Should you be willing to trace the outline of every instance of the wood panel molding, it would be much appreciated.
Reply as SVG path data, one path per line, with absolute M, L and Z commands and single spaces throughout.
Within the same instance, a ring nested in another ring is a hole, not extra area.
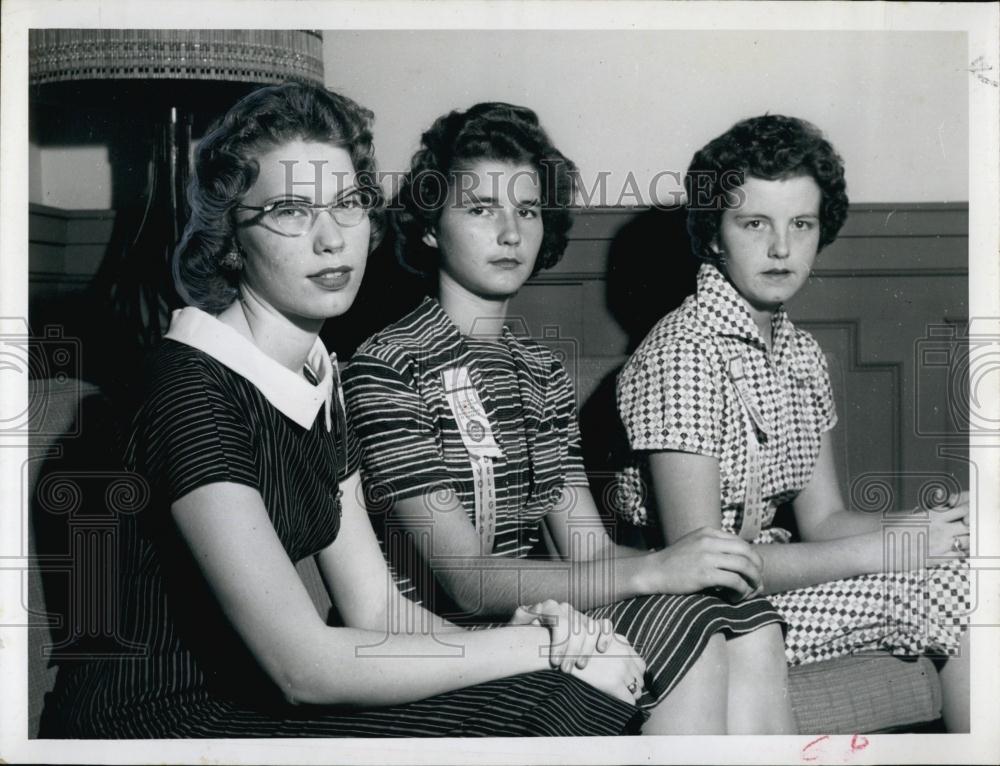
M 822 253 L 813 274 L 817 277 L 844 278 L 860 275 L 876 277 L 964 276 L 968 274 L 968 205 L 964 203 L 869 203 L 853 206 L 838 240 Z M 96 270 L 98 249 L 108 246 L 115 218 L 114 210 L 68 210 L 29 202 L 30 280 L 51 283 L 65 273 L 68 282 L 82 283 Z M 592 207 L 577 210 L 569 238 L 568 252 L 559 265 L 532 278 L 533 283 L 566 285 L 604 279 L 607 272 L 607 249 L 624 227 L 653 208 Z M 85 248 L 86 258 L 73 258 Z
M 890 379 L 890 396 L 884 406 L 890 411 L 891 427 L 882 436 L 888 443 L 880 446 L 891 459 L 890 473 L 894 478 L 893 485 L 894 497 L 902 499 L 904 490 L 902 477 L 903 465 L 902 447 L 904 439 L 903 386 L 903 366 L 900 361 L 876 362 L 866 358 L 861 320 L 857 318 L 821 319 L 797 320 L 794 326 L 807 331 L 816 338 L 829 358 L 831 344 L 822 342 L 831 332 L 844 334 L 844 341 L 841 347 L 846 347 L 850 353 L 841 361 L 846 364 L 842 381 L 831 373 L 832 383 L 839 403 L 856 400 L 854 388 L 872 390 L 873 386 L 863 385 L 865 375 L 876 374 L 888 375 Z M 840 474 L 842 481 L 854 482 L 858 477 L 848 470 L 849 463 L 845 454 L 841 459 Z M 838 406 L 842 432 L 849 416 L 843 406 Z M 846 444 L 840 447 L 846 451 Z
M 849 424 L 850 453 L 843 447 L 844 464 L 849 456 L 855 480 L 871 470 L 891 475 L 895 495 L 912 504 L 919 489 L 917 477 L 943 470 L 939 446 L 964 440 L 941 413 L 949 401 L 945 383 L 938 380 L 916 400 L 916 376 L 922 373 L 913 351 L 931 324 L 962 323 L 968 316 L 968 204 L 959 203 L 855 204 L 838 240 L 821 253 L 809 283 L 788 306 L 795 323 L 816 335 L 829 352 L 840 354 L 842 396 L 848 396 L 842 415 Z M 688 256 L 681 213 L 629 208 L 589 208 L 578 211 L 565 256 L 557 266 L 532 278 L 510 307 L 543 340 L 545 326 L 559 327 L 559 337 L 574 342 L 578 359 L 576 384 L 581 406 L 619 365 L 645 332 L 626 320 L 658 317 L 660 293 L 671 286 Z M 115 220 L 114 210 L 66 210 L 34 204 L 29 206 L 29 248 L 30 310 L 64 305 L 65 298 L 82 294 L 97 272 L 107 250 Z M 640 287 L 611 305 L 611 294 L 623 283 Z M 620 259 L 609 282 L 609 257 Z M 957 333 L 955 343 L 967 343 L 965 331 Z M 642 312 L 644 300 L 656 311 Z M 944 470 L 957 471 L 952 460 Z M 925 419 L 931 432 L 920 430 Z

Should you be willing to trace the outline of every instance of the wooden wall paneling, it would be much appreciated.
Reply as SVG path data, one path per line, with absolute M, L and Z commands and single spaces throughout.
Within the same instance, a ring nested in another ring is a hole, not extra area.
M 965 396 L 957 396 L 968 316 L 968 212 L 965 204 L 918 204 L 870 204 L 854 206 L 838 240 L 820 255 L 809 284 L 787 308 L 795 321 L 815 334 L 829 357 L 841 419 L 838 453 L 846 489 L 852 481 L 880 482 L 879 474 L 888 474 L 895 504 L 915 505 L 922 487 L 943 473 L 968 486 L 968 466 L 957 459 L 945 460 L 939 453 L 964 442 Z M 642 303 L 676 291 L 688 259 L 683 236 L 683 215 L 677 211 L 596 208 L 578 211 L 566 255 L 554 269 L 535 276 L 512 302 L 511 315 L 522 316 L 531 333 L 561 347 L 564 353 L 572 345 L 578 401 L 583 407 L 621 364 L 638 341 L 636 326 L 626 327 L 621 322 L 652 308 Z M 32 204 L 29 217 L 29 284 L 32 311 L 78 294 L 90 284 L 104 257 L 114 218 L 114 211 L 68 211 Z M 615 307 L 609 306 L 611 287 L 608 271 L 631 259 L 627 270 L 613 272 L 637 288 Z M 925 359 L 929 343 L 938 350 Z
M 66 317 L 60 309 L 72 299 L 81 296 L 92 283 L 106 254 L 114 221 L 114 212 L 107 210 L 65 210 L 37 204 L 29 204 L 29 319 L 34 326 L 39 319 L 46 323 L 55 318 L 61 325 L 72 325 L 72 317 Z M 72 334 L 72 327 L 65 327 L 66 331 Z
M 906 273 L 888 278 L 876 270 L 854 272 L 851 276 L 814 278 L 788 308 L 797 324 L 812 331 L 828 354 L 834 341 L 824 330 L 832 314 L 857 328 L 849 340 L 854 347 L 843 352 L 856 362 L 844 379 L 847 406 L 858 413 L 863 428 L 875 429 L 875 424 L 867 424 L 865 413 L 873 415 L 890 408 L 898 414 L 891 430 L 898 435 L 899 464 L 891 469 L 895 472 L 893 505 L 909 508 L 917 504 L 926 485 L 947 482 L 942 473 L 965 488 L 968 480 L 964 466 L 940 459 L 939 448 L 944 442 L 953 441 L 957 433 L 945 414 L 951 411 L 947 381 L 931 374 L 921 359 L 921 349 L 932 336 L 933 328 L 952 318 L 967 313 L 967 280 L 964 276 L 946 275 L 928 269 L 929 274 Z M 867 438 L 854 427 L 844 437 L 850 446 L 848 486 L 861 480 L 865 475 L 885 471 L 882 449 L 888 445 L 888 433 Z M 866 384 L 862 371 L 876 365 L 897 367 L 899 384 L 891 399 L 887 399 L 884 391 Z M 957 335 L 950 340 L 950 352 L 959 359 L 964 341 Z M 921 434 L 917 425 L 921 419 L 935 425 Z M 866 462 L 860 465 L 854 454 Z
M 941 450 L 962 438 L 953 423 L 963 419 L 961 402 L 946 386 L 956 375 L 930 375 L 927 366 L 919 363 L 918 354 L 936 325 L 961 322 L 967 314 L 968 276 L 967 207 L 961 204 L 895 205 L 855 206 L 838 241 L 821 254 L 809 284 L 788 308 L 793 320 L 815 334 L 829 357 L 841 422 L 834 437 L 845 495 L 854 488 L 858 504 L 871 508 L 882 504 L 909 508 L 920 500 L 922 490 L 949 477 L 962 486 L 968 486 L 967 465 L 941 457 Z M 599 382 L 623 362 L 621 342 L 628 340 L 606 306 L 596 302 L 609 267 L 607 256 L 620 232 L 634 219 L 620 211 L 582 211 L 571 233 L 571 245 L 563 261 L 550 275 L 537 277 L 525 291 L 543 289 L 549 280 L 578 277 L 581 287 L 576 293 L 546 292 L 546 316 L 561 313 L 554 303 L 569 297 L 585 304 L 580 386 L 583 402 Z M 953 357 L 962 355 L 963 342 L 957 334 L 950 342 Z M 663 258 L 678 257 L 668 241 L 664 243 Z M 563 303 L 566 316 L 576 315 L 577 307 Z M 919 419 L 932 425 L 929 432 L 920 433 Z
M 900 364 L 864 361 L 858 338 L 861 330 L 859 319 L 845 320 L 800 320 L 795 324 L 812 334 L 823 349 L 827 359 L 838 418 L 833 434 L 838 473 L 845 499 L 855 507 L 871 510 L 873 506 L 899 502 L 903 495 L 901 444 L 903 440 L 901 432 L 902 422 L 900 395 L 902 374 Z

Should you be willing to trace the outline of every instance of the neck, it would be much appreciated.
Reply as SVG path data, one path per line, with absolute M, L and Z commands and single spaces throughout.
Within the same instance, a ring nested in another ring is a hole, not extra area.
M 485 339 L 494 339 L 500 337 L 506 318 L 509 298 L 488 298 L 474 294 L 459 285 L 443 271 L 440 275 L 437 296 L 441 306 L 458 328 L 462 335 Z
M 772 349 L 772 319 L 777 309 L 759 309 L 748 303 L 751 316 L 759 331 L 769 353 Z
M 250 340 L 263 352 L 297 374 L 301 374 L 309 354 L 312 349 L 322 324 L 320 320 L 304 320 L 297 322 L 279 312 L 262 300 L 250 289 L 241 286 L 240 298 L 218 315 L 219 320 L 232 327 Z

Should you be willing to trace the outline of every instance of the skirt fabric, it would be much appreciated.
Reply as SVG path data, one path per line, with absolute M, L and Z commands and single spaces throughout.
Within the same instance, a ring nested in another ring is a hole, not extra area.
M 720 633 L 728 640 L 754 631 L 769 624 L 782 624 L 782 618 L 768 599 L 756 598 L 733 605 L 715 595 L 693 594 L 689 595 L 658 595 L 633 598 L 589 610 L 587 614 L 595 619 L 610 618 L 617 632 L 625 636 L 647 664 L 645 691 L 638 702 L 642 708 L 654 707 L 674 688 L 698 659 L 713 634 Z
M 886 651 L 899 656 L 923 655 L 947 657 L 958 654 L 960 638 L 968 623 L 971 601 L 967 566 L 960 562 L 950 562 L 944 565 L 905 572 L 877 573 L 839 580 L 776 594 L 769 597 L 787 623 L 786 658 L 792 666 L 870 651 Z
M 600 692 L 572 675 L 550 670 L 504 678 L 411 703 L 385 708 L 357 710 L 320 706 L 284 706 L 280 711 L 253 710 L 231 701 L 194 694 L 158 698 L 116 710 L 99 707 L 99 701 L 66 710 L 47 709 L 42 724 L 41 737 L 74 738 L 255 738 L 278 737 L 518 737 L 541 736 L 605 736 L 637 732 L 645 716 L 639 708 Z

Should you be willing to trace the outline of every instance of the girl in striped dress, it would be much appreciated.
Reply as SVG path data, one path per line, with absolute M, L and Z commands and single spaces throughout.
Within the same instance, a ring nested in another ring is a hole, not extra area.
M 176 256 L 177 284 L 191 305 L 175 313 L 165 340 L 153 358 L 145 402 L 135 421 L 126 463 L 146 479 L 153 502 L 115 519 L 118 572 L 116 653 L 94 641 L 84 657 L 64 658 L 44 712 L 42 736 L 80 738 L 350 736 L 481 736 L 618 734 L 642 719 L 635 702 L 644 665 L 628 644 L 607 631 L 593 630 L 574 644 L 590 661 L 570 675 L 551 669 L 548 655 L 565 630 L 547 615 L 518 611 L 507 628 L 471 633 L 434 618 L 395 589 L 361 500 L 357 450 L 341 404 L 337 368 L 317 336 L 324 320 L 349 309 L 384 220 L 380 192 L 374 185 L 370 113 L 347 99 L 312 86 L 290 84 L 260 89 L 238 102 L 200 144 L 190 195 L 193 213 Z M 314 555 L 343 626 L 331 628 L 319 615 L 292 564 Z M 563 626 L 574 613 L 562 610 Z
M 344 375 L 348 409 L 361 443 L 365 490 L 388 556 L 407 595 L 455 621 L 474 627 L 492 623 L 521 603 L 532 603 L 536 614 L 549 615 L 566 602 L 626 637 L 646 661 L 646 688 L 638 703 L 648 714 L 645 733 L 789 732 L 794 724 L 786 697 L 780 621 L 768 601 L 755 597 L 760 584 L 759 557 L 742 541 L 714 530 L 697 530 L 667 550 L 646 554 L 615 545 L 604 530 L 583 469 L 572 387 L 562 364 L 545 345 L 519 336 L 505 325 L 508 302 L 532 274 L 556 264 L 565 249 L 574 194 L 575 166 L 553 146 L 531 110 L 506 104 L 486 103 L 441 117 L 425 134 L 397 200 L 400 255 L 408 266 L 431 277 L 431 295 L 410 314 L 372 337 L 359 349 Z M 558 559 L 539 560 L 528 557 L 548 532 Z M 567 643 L 561 667 L 574 673 L 575 649 Z M 589 629 L 584 625 L 571 628 L 573 636 Z

